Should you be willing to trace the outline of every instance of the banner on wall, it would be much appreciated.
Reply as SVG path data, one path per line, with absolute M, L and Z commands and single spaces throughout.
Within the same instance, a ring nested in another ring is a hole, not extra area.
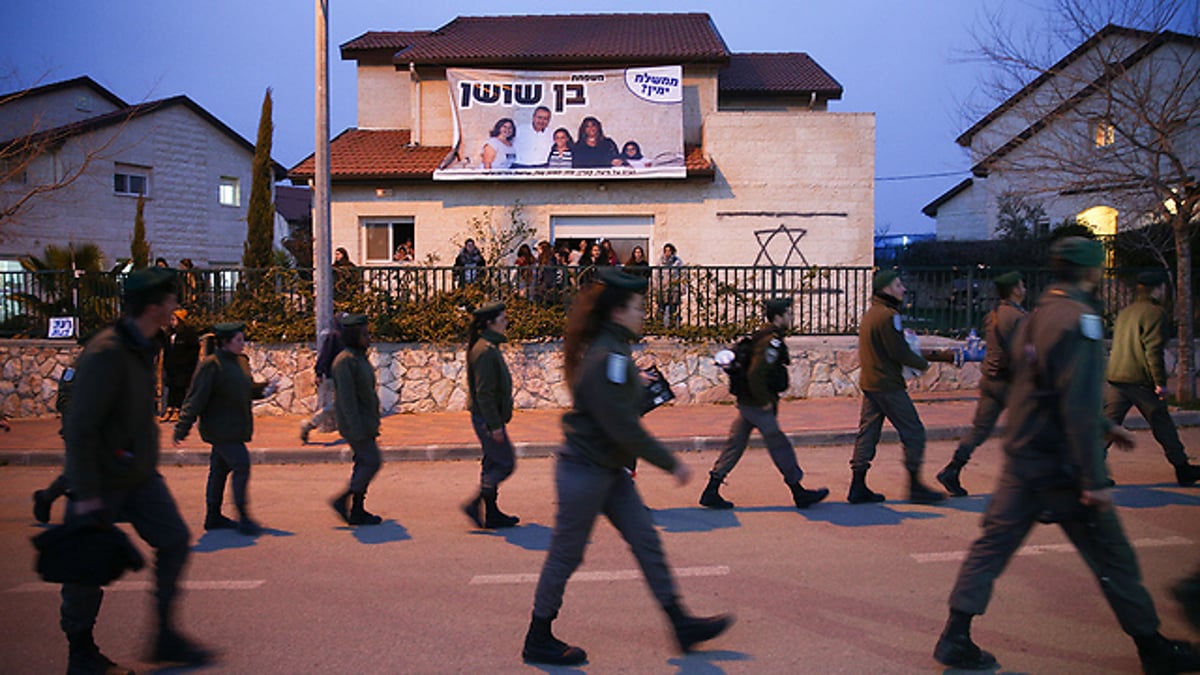
M 657 66 L 621 69 L 565 71 L 523 71 L 448 68 L 447 74 L 455 134 L 453 148 L 433 174 L 435 180 L 650 178 L 685 178 L 682 115 L 682 66 Z

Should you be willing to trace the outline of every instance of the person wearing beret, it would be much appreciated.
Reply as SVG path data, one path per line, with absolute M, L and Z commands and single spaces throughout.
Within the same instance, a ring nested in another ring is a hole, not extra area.
M 1099 241 L 1077 237 L 1063 237 L 1050 247 L 1055 282 L 1043 293 L 1031 315 L 1020 324 L 1014 343 L 1013 378 L 1008 401 L 1009 411 L 1004 447 L 1006 460 L 982 520 L 982 535 L 972 544 L 949 597 L 949 617 L 932 654 L 938 662 L 955 669 L 994 669 L 997 658 L 975 645 L 969 632 L 973 618 L 986 612 L 997 579 L 1037 522 L 1058 524 L 1096 578 L 1122 629 L 1134 640 L 1144 673 L 1179 673 L 1200 670 L 1200 654 L 1187 642 L 1169 640 L 1158 632 L 1160 622 L 1150 595 L 1143 585 L 1136 555 L 1125 535 L 1113 503 L 1104 451 L 1105 438 L 1125 448 L 1133 448 L 1133 434 L 1103 417 L 1104 333 L 1096 290 L 1102 278 L 1105 250 Z
M 733 423 L 724 449 L 713 465 L 708 483 L 699 500 L 702 506 L 715 509 L 731 509 L 735 505 L 721 496 L 718 488 L 736 465 L 745 451 L 752 431 L 757 428 L 762 435 L 772 461 L 782 475 L 797 508 L 804 509 L 823 500 L 829 493 L 827 487 L 809 491 L 800 484 L 804 474 L 798 463 L 793 446 L 779 426 L 777 418 L 780 392 L 787 390 L 790 359 L 785 339 L 793 319 L 791 298 L 772 298 L 764 303 L 766 323 L 753 334 L 753 351 L 745 376 L 746 386 L 737 392 L 737 417 Z
M 253 436 L 252 401 L 274 394 L 275 384 L 254 381 L 245 351 L 245 325 L 241 322 L 218 323 L 214 327 L 216 350 L 199 362 L 174 430 L 173 438 L 175 445 L 186 438 L 198 417 L 201 438 L 212 446 L 206 492 L 206 514 L 204 524 L 205 530 L 236 529 L 243 534 L 254 536 L 261 533 L 261 526 L 249 515 L 247 490 L 250 473 L 250 458 L 246 444 Z M 233 499 L 240 518 L 236 522 L 222 514 L 226 481 L 232 472 Z
M 969 493 L 961 486 L 960 473 L 969 461 L 974 450 L 990 436 L 1004 407 L 1011 378 L 1012 344 L 1018 325 L 1026 313 L 1022 305 L 1026 295 L 1026 289 L 1021 272 L 1013 271 L 997 276 L 994 280 L 999 300 L 995 308 L 985 318 L 986 355 L 981 365 L 980 398 L 975 411 L 970 433 L 960 441 L 950 462 L 935 477 L 952 496 L 965 496 Z
M 1200 467 L 1190 463 L 1169 411 L 1166 399 L 1169 393 L 1164 357 L 1164 350 L 1171 322 L 1168 312 L 1162 305 L 1168 279 L 1166 272 L 1160 269 L 1141 273 L 1137 276 L 1136 300 L 1118 314 L 1113 331 L 1112 346 L 1107 367 L 1104 403 L 1105 416 L 1114 424 L 1122 424 L 1130 408 L 1136 406 L 1150 427 L 1154 438 L 1163 449 L 1166 458 L 1173 466 L 1178 486 L 1193 486 L 1200 478 Z
M 365 510 L 365 498 L 368 486 L 381 467 L 382 457 L 376 440 L 380 432 L 380 407 L 374 370 L 366 355 L 370 343 L 367 316 L 359 314 L 351 314 L 342 318 L 342 340 L 345 348 L 334 359 L 331 369 L 334 391 L 335 409 L 338 429 L 351 447 L 354 466 L 347 489 L 330 502 L 337 515 L 349 525 L 375 525 L 383 522 L 381 517 Z
M 611 267 L 597 271 L 599 281 L 582 290 L 569 309 L 564 340 L 564 376 L 572 395 L 572 407 L 563 415 L 565 446 L 559 451 L 555 469 L 557 509 L 553 534 L 536 588 L 532 616 L 521 653 L 527 662 L 561 665 L 580 664 L 588 659 L 584 650 L 555 638 L 550 627 L 560 610 L 567 581 L 581 563 L 596 519 L 602 512 L 628 543 L 654 595 L 673 626 L 677 644 L 685 652 L 695 644 L 718 636 L 733 622 L 731 616 L 690 617 L 679 602 L 675 581 L 664 556 L 661 540 L 629 471 L 639 458 L 671 473 L 681 485 L 689 480 L 691 471 L 641 425 L 644 383 L 632 356 L 631 344 L 640 338 L 645 316 L 644 301 L 648 283 L 644 277 L 630 275 Z
M 874 275 L 870 307 L 861 320 L 858 335 L 858 352 L 860 364 L 860 388 L 863 394 L 859 426 L 851 460 L 852 480 L 847 499 L 852 504 L 882 502 L 886 497 L 869 489 L 866 483 L 866 475 L 875 456 L 885 418 L 897 429 L 904 452 L 904 463 L 909 475 L 909 500 L 914 503 L 937 503 L 946 496 L 925 486 L 920 479 L 926 441 L 925 429 L 908 394 L 902 370 L 904 365 L 924 371 L 930 366 L 922 356 L 911 349 L 904 335 L 899 311 L 906 290 L 896 270 L 881 270 Z
M 515 526 L 520 518 L 503 513 L 497 505 L 498 487 L 515 470 L 515 453 L 505 427 L 511 421 L 513 409 L 512 378 L 498 345 L 505 343 L 508 321 L 504 303 L 493 302 L 474 310 L 468 340 L 467 374 L 470 412 L 473 427 L 482 445 L 482 466 L 479 491 L 462 509 L 478 528 L 495 529 Z
M 159 347 L 153 337 L 168 324 L 177 305 L 178 288 L 176 271 L 168 268 L 148 268 L 131 273 L 123 282 L 124 315 L 116 324 L 99 332 L 87 344 L 77 363 L 72 403 L 64 424 L 67 484 L 73 498 L 68 504 L 67 519 L 87 518 L 107 527 L 117 518 L 127 520 L 156 553 L 155 577 L 156 633 L 148 652 L 151 661 L 197 665 L 212 661 L 213 653 L 180 633 L 173 621 L 178 584 L 189 554 L 190 533 L 158 468 L 160 449 L 156 405 L 156 358 Z M 60 624 L 69 641 L 68 672 L 128 672 L 104 656 L 93 641 L 93 630 L 103 595 L 100 587 L 81 584 L 63 584 Z

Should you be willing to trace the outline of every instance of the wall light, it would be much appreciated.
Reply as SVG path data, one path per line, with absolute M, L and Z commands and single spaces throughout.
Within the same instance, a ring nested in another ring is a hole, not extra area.
M 375 193 L 376 197 L 379 198 L 391 197 L 394 193 L 393 189 L 389 188 L 376 188 Z

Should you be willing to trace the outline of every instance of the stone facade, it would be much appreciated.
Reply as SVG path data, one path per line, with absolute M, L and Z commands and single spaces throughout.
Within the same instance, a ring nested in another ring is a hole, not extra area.
M 382 409 L 385 414 L 461 410 L 466 406 L 465 355 L 461 345 L 440 345 L 386 343 L 373 345 L 369 358 L 375 367 Z M 58 380 L 78 355 L 79 347 L 59 342 L 0 340 L 0 411 L 15 418 L 53 415 Z M 784 396 L 792 398 L 854 397 L 859 395 L 857 341 L 854 336 L 789 338 L 791 386 Z M 635 359 L 641 366 L 657 365 L 670 382 L 678 405 L 731 402 L 726 375 L 713 363 L 712 354 L 729 345 L 684 343 L 652 338 L 635 347 Z M 313 344 L 280 344 L 276 345 L 248 345 L 247 352 L 257 380 L 279 378 L 279 392 L 256 407 L 259 415 L 308 414 L 316 405 Z M 513 377 L 515 406 L 519 409 L 563 408 L 571 402 L 562 378 L 561 342 L 537 342 L 502 346 Z M 981 377 L 978 364 L 967 364 L 961 368 L 936 362 L 925 374 L 910 383 L 910 391 L 962 391 L 973 394 Z M 922 338 L 926 346 L 950 346 L 958 343 L 940 338 Z M 1172 344 L 1167 351 L 1168 372 L 1175 372 L 1177 352 Z

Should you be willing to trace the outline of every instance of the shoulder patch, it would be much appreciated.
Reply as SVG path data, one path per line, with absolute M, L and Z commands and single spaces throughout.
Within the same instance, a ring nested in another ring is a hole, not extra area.
M 615 384 L 624 384 L 627 378 L 629 358 L 619 353 L 609 353 L 606 363 L 606 376 L 609 381 Z
M 1103 336 L 1103 326 L 1099 316 L 1094 314 L 1082 314 L 1080 320 L 1080 325 L 1081 331 L 1084 337 L 1091 340 L 1100 340 Z
M 75 374 L 75 369 L 71 367 L 67 367 L 63 373 L 61 380 L 64 382 L 70 382 L 74 380 Z
M 779 359 L 779 350 L 773 344 L 764 351 L 764 358 L 768 364 L 773 364 Z
M 901 318 L 899 314 L 895 314 L 892 319 L 892 323 L 894 328 L 898 331 L 902 331 L 902 325 Z

